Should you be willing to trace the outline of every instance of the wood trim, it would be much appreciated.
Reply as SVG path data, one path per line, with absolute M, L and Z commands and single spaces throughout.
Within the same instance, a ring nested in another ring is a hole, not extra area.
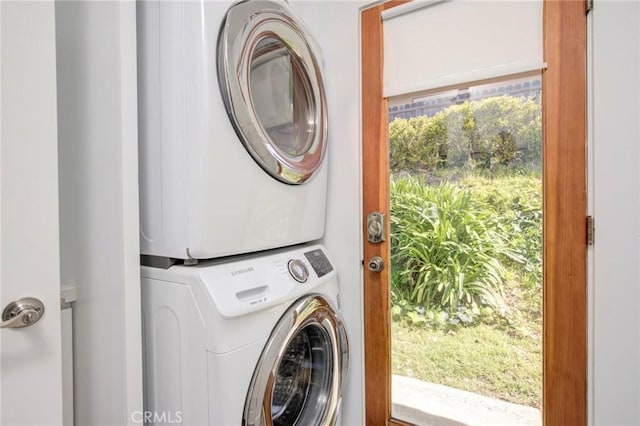
M 363 177 L 363 225 L 366 229 L 366 217 L 369 212 L 377 211 L 385 214 L 389 230 L 388 171 L 388 104 L 382 93 L 383 85 L 383 34 L 381 15 L 382 11 L 405 3 L 409 0 L 394 0 L 365 9 L 361 14 L 362 111 Z M 364 339 L 366 343 L 365 355 L 365 416 L 367 426 L 380 424 L 381 419 L 391 419 L 391 356 L 389 345 L 391 336 L 390 323 L 390 309 L 389 266 L 377 274 L 364 267 Z M 380 255 L 388 265 L 390 258 L 389 236 L 387 231 L 387 241 L 377 244 L 372 244 L 365 240 L 363 252 L 365 261 Z M 367 236 L 367 231 L 363 228 L 363 235 Z
M 385 5 L 378 5 L 362 12 L 361 17 L 362 102 L 363 186 L 363 224 L 366 229 L 366 217 L 369 212 L 376 211 L 386 214 L 388 224 L 389 207 L 388 202 L 388 151 L 387 144 L 382 142 L 387 140 L 387 102 L 382 93 L 383 54 L 382 23 L 380 15 Z M 364 267 L 364 293 L 365 389 L 365 416 L 367 425 L 379 425 L 382 419 L 389 419 L 391 412 L 391 360 L 389 348 L 390 336 L 390 314 L 389 267 L 376 274 Z M 365 263 L 373 256 L 379 256 L 389 262 L 389 238 L 387 234 L 387 242 L 372 244 L 365 240 L 363 252 Z M 363 235 L 367 236 L 367 230 L 363 229 Z
M 412 424 L 395 418 L 390 418 L 387 423 L 388 426 L 413 426 Z
M 544 288 L 543 419 L 546 426 L 587 424 L 587 362 L 586 211 L 586 25 L 584 2 L 547 0 L 544 3 L 544 56 L 549 68 L 543 73 L 543 182 Z

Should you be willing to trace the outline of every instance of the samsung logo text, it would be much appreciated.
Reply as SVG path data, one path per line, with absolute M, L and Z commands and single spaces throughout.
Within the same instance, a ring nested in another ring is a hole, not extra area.
M 245 268 L 240 269 L 232 271 L 231 272 L 231 276 L 234 276 L 243 274 L 251 272 L 255 272 L 255 271 L 254 267 L 247 267 Z

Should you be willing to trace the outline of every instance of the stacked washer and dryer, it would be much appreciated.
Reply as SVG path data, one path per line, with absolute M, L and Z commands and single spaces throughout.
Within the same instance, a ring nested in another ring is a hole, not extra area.
M 327 115 L 320 50 L 299 18 L 284 1 L 252 0 L 237 2 L 203 1 L 137 1 L 139 136 L 143 336 L 145 370 L 145 410 L 149 424 L 170 420 L 187 425 L 336 425 L 348 364 L 348 341 L 340 314 L 337 274 L 325 248 L 315 242 L 324 234 L 327 184 Z

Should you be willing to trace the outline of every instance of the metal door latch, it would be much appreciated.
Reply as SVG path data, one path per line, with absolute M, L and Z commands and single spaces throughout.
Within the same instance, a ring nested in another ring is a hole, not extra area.
M 27 327 L 36 323 L 44 315 L 44 305 L 40 300 L 35 298 L 26 297 L 9 303 L 2 313 L 2 323 L 0 324 L 0 328 L 18 328 Z

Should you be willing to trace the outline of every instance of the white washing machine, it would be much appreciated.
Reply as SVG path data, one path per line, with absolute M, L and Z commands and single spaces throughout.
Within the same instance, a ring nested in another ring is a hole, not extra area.
M 324 232 L 327 177 L 327 115 L 320 50 L 303 24 L 284 1 L 250 0 L 233 4 L 225 1 L 151 1 L 137 2 L 139 142 L 141 231 L 141 253 L 146 255 L 195 261 L 286 246 L 320 239 Z
M 346 332 L 338 310 L 338 288 L 337 275 L 322 245 L 306 245 L 267 253 L 203 262 L 196 266 L 175 265 L 167 269 L 142 267 L 142 290 L 145 375 L 145 413 L 151 413 L 148 424 L 160 424 L 171 419 L 185 425 L 246 426 L 274 425 L 305 426 L 337 424 L 342 393 L 348 366 L 348 345 Z

